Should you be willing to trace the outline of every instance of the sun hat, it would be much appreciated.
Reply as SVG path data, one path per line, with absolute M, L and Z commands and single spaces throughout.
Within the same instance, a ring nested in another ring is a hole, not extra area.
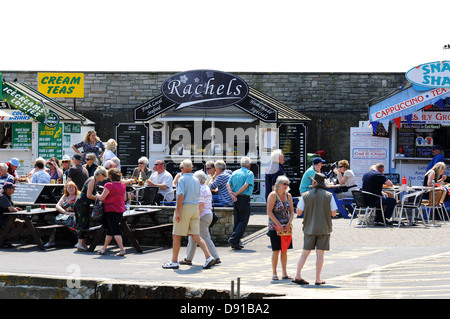
M 20 166 L 20 162 L 18 158 L 13 158 L 10 160 L 10 164 L 18 167 Z

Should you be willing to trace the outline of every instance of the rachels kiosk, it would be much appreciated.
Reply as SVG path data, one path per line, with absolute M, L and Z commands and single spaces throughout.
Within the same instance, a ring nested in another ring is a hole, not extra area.
M 395 91 L 369 104 L 369 119 L 374 135 L 379 136 L 385 136 L 389 141 L 388 161 L 390 173 L 397 173 L 401 180 L 404 176 L 412 186 L 423 186 L 424 175 L 433 156 L 432 152 L 433 146 L 438 145 L 442 146 L 445 160 L 450 150 L 450 61 L 438 61 L 415 66 L 406 73 L 407 82 Z
M 285 170 L 291 181 L 291 192 L 298 192 L 301 177 L 306 168 L 306 153 L 307 122 L 311 120 L 282 103 L 251 87 L 242 78 L 229 73 L 212 70 L 194 70 L 176 74 L 165 80 L 161 86 L 161 94 L 142 104 L 134 109 L 134 124 L 118 124 L 121 126 L 128 125 L 131 130 L 140 128 L 143 136 L 148 132 L 148 154 L 143 144 L 133 152 L 129 150 L 121 150 L 121 143 L 118 143 L 118 155 L 123 169 L 128 171 L 137 166 L 137 159 L 140 155 L 149 157 L 151 169 L 154 161 L 161 159 L 165 161 L 167 170 L 174 176 L 179 172 L 179 163 L 186 158 L 190 158 L 194 164 L 195 168 L 204 170 L 206 161 L 224 160 L 230 170 L 240 169 L 240 157 L 249 156 L 252 161 L 251 169 L 254 173 L 256 182 L 252 202 L 265 202 L 264 174 L 270 163 L 270 153 L 280 147 L 285 155 Z M 125 163 L 120 153 L 136 154 L 135 158 Z M 117 139 L 127 138 L 118 134 Z

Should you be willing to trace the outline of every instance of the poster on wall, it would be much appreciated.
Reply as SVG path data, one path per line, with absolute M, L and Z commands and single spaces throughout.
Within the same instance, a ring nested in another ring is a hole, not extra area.
M 350 152 L 350 169 L 354 172 L 358 187 L 362 187 L 362 178 L 365 173 L 368 172 L 370 167 L 378 163 L 383 163 L 385 167 L 385 173 L 389 173 L 389 160 L 390 156 L 389 145 L 389 139 L 381 137 L 373 136 L 372 127 L 368 126 L 368 127 L 351 127 Z

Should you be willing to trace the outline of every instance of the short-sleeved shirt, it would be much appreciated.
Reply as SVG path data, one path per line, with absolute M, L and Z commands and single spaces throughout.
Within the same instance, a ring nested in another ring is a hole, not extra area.
M 43 170 L 39 170 L 32 175 L 31 183 L 37 183 L 50 184 L 50 181 L 51 179 L 49 174 Z
M 84 156 L 83 159 L 83 163 L 85 163 L 85 156 L 89 153 L 94 153 L 100 162 L 99 154 L 100 155 L 105 149 L 103 142 L 100 140 L 96 141 L 96 142 L 94 146 L 91 146 L 90 143 L 87 143 L 83 141 L 80 142 L 73 145 L 77 148 L 83 147 L 83 152 Z
M 178 182 L 177 187 L 177 196 L 183 194 L 184 198 L 183 201 L 183 205 L 191 205 L 198 204 L 200 195 L 200 183 L 197 178 L 194 178 L 193 173 L 184 173 Z
M 4 215 L 2 214 L 9 211 L 8 207 L 14 207 L 14 205 L 12 202 L 11 198 L 4 194 L 0 196 L 0 226 L 4 226 L 6 224 L 7 220 L 7 215 Z
M 70 178 L 76 184 L 78 189 L 82 189 L 83 186 L 85 181 L 89 178 L 89 174 L 86 168 L 81 165 L 75 165 L 71 167 L 70 168 L 67 177 Z
M 104 212 L 117 212 L 121 213 L 125 211 L 125 197 L 126 187 L 124 183 L 120 182 L 109 182 L 105 184 L 104 188 L 109 190 L 109 193 L 103 201 L 104 207 Z
M 363 175 L 362 182 L 362 190 L 368 192 L 381 196 L 382 194 L 382 188 L 387 179 L 384 175 L 377 170 L 372 170 Z M 363 194 L 365 202 L 370 205 L 378 201 L 379 203 L 379 198 L 367 194 Z
M 234 171 L 228 182 L 230 185 L 233 192 L 236 192 L 246 183 L 250 185 L 240 194 L 251 196 L 253 192 L 254 184 L 254 176 L 253 172 L 245 167 L 241 167 L 241 169 Z
M 316 171 L 312 165 L 310 168 L 306 170 L 306 171 L 303 175 L 301 180 L 300 189 L 299 189 L 301 194 L 305 192 L 310 190 L 310 186 L 312 185 L 312 181 L 309 177 L 313 178 L 315 176 L 316 172 Z
M 149 179 L 151 181 L 156 184 L 165 184 L 168 188 L 164 190 L 159 189 L 158 193 L 164 196 L 171 191 L 172 191 L 173 179 L 172 175 L 167 171 L 165 170 L 163 173 L 159 174 L 156 171 L 152 173 Z M 171 198 L 167 198 L 165 199 L 169 201 L 173 200 L 173 194 Z M 167 196 L 168 197 L 171 195 Z
M 203 202 L 204 203 L 204 207 L 202 211 L 201 213 L 200 211 L 200 218 L 205 215 L 208 214 L 212 214 L 212 195 L 211 191 L 207 185 L 206 184 L 202 184 L 200 190 L 199 202 Z
M 303 193 L 299 203 L 298 208 L 303 211 L 303 228 L 304 234 L 311 235 L 325 235 L 331 233 L 332 230 L 331 211 L 337 210 L 337 207 L 333 197 L 332 193 L 320 188 L 312 188 L 310 191 Z
M 14 176 L 13 176 L 8 173 L 4 176 L 0 176 L 0 187 L 4 185 L 7 182 L 14 183 Z
M 213 182 L 209 184 L 210 189 L 213 190 L 217 188 L 218 190 L 218 199 L 220 203 L 228 204 L 232 204 L 233 202 L 229 193 L 226 186 L 232 174 L 232 170 L 226 170 L 217 176 Z

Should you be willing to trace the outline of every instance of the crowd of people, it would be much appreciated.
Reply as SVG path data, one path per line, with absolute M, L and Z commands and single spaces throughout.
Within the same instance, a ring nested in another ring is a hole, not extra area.
M 4 225 L 6 219 L 2 212 L 17 210 L 11 198 L 17 181 L 48 184 L 53 183 L 64 184 L 63 195 L 55 206 L 59 214 L 55 219 L 55 223 L 64 224 L 75 233 L 78 239 L 76 246 L 77 251 L 87 251 L 86 230 L 90 228 L 92 206 L 97 200 L 104 203 L 104 216 L 101 224 L 106 228 L 105 243 L 97 254 L 104 255 L 113 238 L 119 247 L 118 257 L 125 255 L 120 225 L 126 202 L 135 196 L 126 192 L 126 185 L 135 183 L 159 188 L 154 200 L 157 204 L 174 201 L 172 259 L 161 266 L 166 269 L 175 269 L 182 265 L 191 265 L 198 244 L 205 256 L 204 269 L 221 262 L 220 257 L 211 238 L 209 228 L 213 221 L 212 204 L 233 208 L 233 231 L 228 241 L 233 250 L 242 250 L 244 246 L 241 240 L 248 223 L 251 209 L 250 202 L 254 186 L 254 175 L 250 168 L 252 159 L 244 156 L 240 160 L 241 168 L 231 172 L 223 160 L 205 162 L 205 170 L 194 171 L 193 163 L 187 158 L 180 163 L 181 172 L 173 176 L 167 170 L 164 160 L 156 160 L 150 169 L 148 158 L 141 156 L 129 179 L 123 178 L 120 169 L 120 161 L 114 154 L 118 143 L 110 138 L 105 146 L 94 130 L 89 130 L 82 142 L 72 145 L 75 153 L 72 157 L 65 154 L 61 160 L 53 157 L 48 160 L 39 157 L 34 163 L 34 168 L 25 176 L 18 176 L 17 169 L 20 165 L 19 159 L 13 158 L 7 163 L 0 163 L 0 184 L 3 194 L 0 198 L 0 226 Z M 299 258 L 295 278 L 287 274 L 287 250 L 293 248 L 292 237 L 292 224 L 294 216 L 294 202 L 289 190 L 290 182 L 284 171 L 284 156 L 281 150 L 271 152 L 271 162 L 265 174 L 265 194 L 268 219 L 268 231 L 272 252 L 272 280 L 278 280 L 277 267 L 280 260 L 282 272 L 281 279 L 288 279 L 298 284 L 309 284 L 300 273 L 311 251 L 316 249 L 316 272 L 315 285 L 325 284 L 321 277 L 321 272 L 324 261 L 324 252 L 330 249 L 330 234 L 332 230 L 332 217 L 336 216 L 338 199 L 352 197 L 352 191 L 357 189 L 356 178 L 347 160 L 340 160 L 331 172 L 323 172 L 324 160 L 319 157 L 313 158 L 311 164 L 302 177 L 299 190 L 301 194 L 296 210 L 297 214 L 303 217 L 304 240 L 302 253 Z M 375 223 L 388 223 L 396 204 L 395 199 L 383 195 L 383 185 L 393 185 L 385 176 L 383 164 L 377 163 L 362 178 L 362 190 L 382 196 L 382 204 L 385 208 L 383 216 L 376 214 Z M 447 177 L 443 174 L 447 165 L 438 160 L 426 170 L 424 186 L 443 183 Z M 189 236 L 185 256 L 179 260 L 182 236 Z M 55 246 L 55 233 L 53 231 L 45 248 Z M 366 203 L 375 205 L 373 198 L 366 196 Z M 436 147 L 436 154 L 442 148 Z M 16 228 L 21 227 L 20 220 Z

